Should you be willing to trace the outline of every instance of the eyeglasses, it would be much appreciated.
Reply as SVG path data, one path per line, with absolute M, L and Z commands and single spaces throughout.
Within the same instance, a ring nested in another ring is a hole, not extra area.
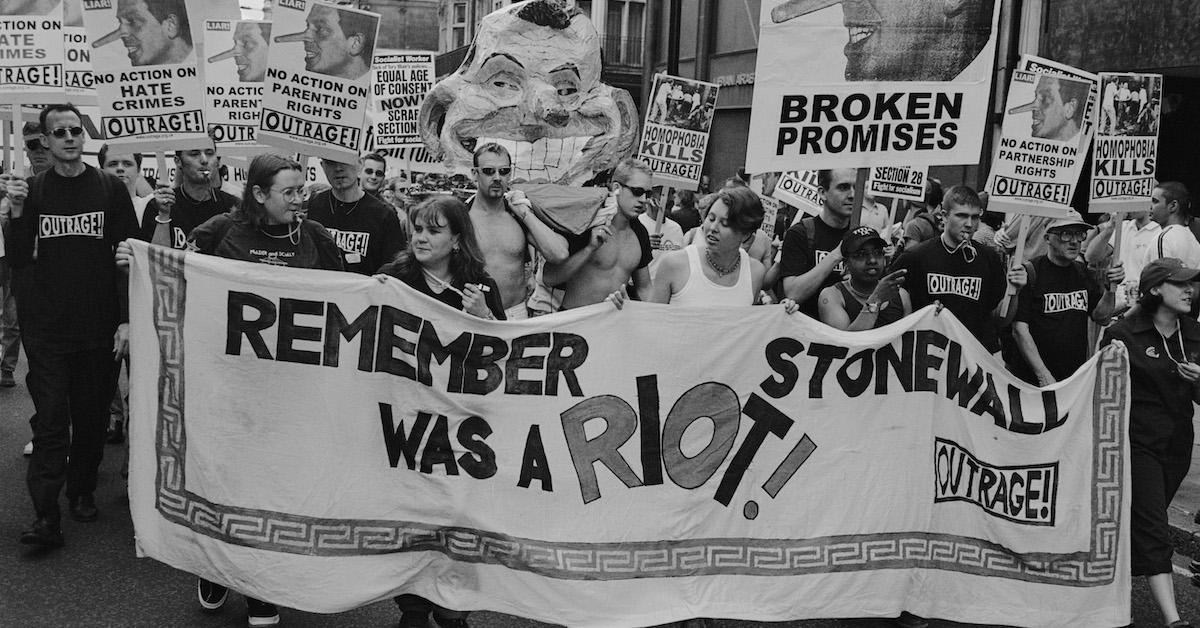
M 384 170 L 367 168 L 363 168 L 363 172 L 369 176 L 375 176 L 377 175 L 382 176 L 385 174 Z
M 284 198 L 286 200 L 291 201 L 303 197 L 303 188 L 286 188 L 285 189 L 269 188 L 272 191 L 280 193 Z
M 42 144 L 40 139 L 33 139 L 25 141 L 26 150 L 31 152 L 33 151 L 44 150 L 45 147 Z
M 1083 231 L 1073 231 L 1069 232 L 1052 232 L 1058 239 L 1064 242 L 1081 242 L 1086 238 L 1087 232 Z
M 486 176 L 492 176 L 498 172 L 502 176 L 506 176 L 510 175 L 512 171 L 512 167 L 493 168 L 495 167 L 480 167 L 477 171 Z
M 885 251 L 878 249 L 861 249 L 850 254 L 848 257 L 853 260 L 860 261 L 864 261 L 873 258 L 881 258 L 885 257 Z
M 629 186 L 621 184 L 624 188 L 628 190 L 634 197 L 641 197 L 647 194 L 653 190 L 650 188 L 646 188 Z
M 62 128 L 58 128 L 51 131 L 49 134 L 56 138 L 61 139 L 66 137 L 68 133 L 73 137 L 77 137 L 82 135 L 84 131 L 83 127 L 74 126 L 76 127 Z

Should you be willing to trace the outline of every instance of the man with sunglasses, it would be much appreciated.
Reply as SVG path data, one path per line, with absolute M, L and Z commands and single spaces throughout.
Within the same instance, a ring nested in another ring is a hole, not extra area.
M 625 158 L 615 168 L 612 176 L 613 188 L 617 203 L 617 211 L 607 223 L 592 227 L 588 244 L 559 264 L 546 263 L 543 280 L 550 286 L 565 289 L 561 309 L 577 308 L 600 302 L 624 290 L 631 278 L 636 292 L 633 296 L 644 299 L 651 285 L 648 267 L 652 259 L 653 250 L 648 232 L 638 219 L 638 215 L 645 211 L 645 204 L 652 191 L 652 171 L 646 163 L 634 158 Z
M 907 270 L 905 285 L 910 294 L 914 311 L 938 301 L 952 312 L 989 352 L 999 357 L 1001 348 L 996 317 L 1004 318 L 1011 314 L 1013 304 L 1001 314 L 996 311 L 1004 298 L 1008 284 L 1018 289 L 1026 284 L 1026 271 L 1021 265 L 1006 271 L 1000 256 L 989 247 L 974 244 L 972 239 L 983 213 L 982 202 L 976 191 L 964 184 L 950 187 L 945 193 L 943 203 L 943 231 L 939 237 L 925 241 L 906 251 L 895 262 L 890 270 Z
M 229 212 L 238 205 L 238 198 L 214 187 L 212 183 L 212 174 L 219 166 L 216 148 L 211 145 L 202 148 L 176 150 L 174 158 L 175 168 L 175 187 L 161 186 L 155 190 L 154 195 L 142 217 L 140 232 L 141 238 L 154 244 L 186 251 L 188 237 L 193 229 L 215 216 Z
M 1108 269 L 1105 286 L 1098 285 L 1080 258 L 1082 244 L 1092 227 L 1072 210 L 1068 216 L 1051 222 L 1044 236 L 1048 243 L 1048 253 L 1025 262 L 1027 283 L 1018 295 L 1018 304 L 1013 326 L 1013 335 L 1023 362 L 1009 366 L 1012 372 L 1028 382 L 1044 386 L 1063 380 L 1075 372 L 1091 354 L 1088 339 L 1088 319 L 1104 324 L 1115 312 L 1115 292 L 1110 288 L 1124 281 L 1123 267 L 1119 264 Z M 1054 350 L 1041 352 L 1039 346 Z
M 380 199 L 364 191 L 360 185 L 358 160 L 348 163 L 322 158 L 321 165 L 331 188 L 310 198 L 307 204 L 307 218 L 325 226 L 343 253 L 344 270 L 367 275 L 375 273 L 384 264 L 391 261 L 407 244 L 397 213 Z
M 475 196 L 470 201 L 470 215 L 484 259 L 485 268 L 497 283 L 508 321 L 529 318 L 527 302 L 534 288 L 533 276 L 537 265 L 536 254 L 540 254 L 549 263 L 560 263 L 568 257 L 568 241 L 542 222 L 531 209 L 531 204 L 522 191 L 509 191 L 512 169 L 512 160 L 508 150 L 499 144 L 489 142 L 477 147 L 473 155 L 473 172 L 477 189 Z
M 377 153 L 368 153 L 359 160 L 360 169 L 359 182 L 362 190 L 381 201 L 381 188 L 386 175 L 386 163 L 385 158 Z
M 13 272 L 8 258 L 5 253 L 5 244 L 11 237 L 9 223 L 11 215 L 10 202 L 6 196 L 0 199 L 0 387 L 15 387 L 14 373 L 18 361 L 20 349 L 20 328 L 17 318 L 16 296 L 13 287 Z M 42 143 L 42 135 L 38 123 L 30 121 L 23 125 L 23 139 L 29 164 L 29 176 L 37 175 L 49 169 L 52 164 L 48 148 Z M 25 447 L 24 455 L 31 455 L 32 449 L 32 442 Z
M 23 343 L 29 363 L 27 382 L 36 412 L 31 422 L 34 447 L 28 466 L 27 482 L 38 519 L 19 537 L 22 543 L 53 547 L 63 545 L 59 496 L 65 484 L 71 518 L 82 523 L 96 520 L 98 513 L 93 497 L 108 424 L 108 405 L 115 391 L 118 360 L 127 352 L 128 310 L 122 274 L 116 271 L 115 245 L 138 232 L 133 205 L 125 186 L 117 178 L 82 162 L 84 137 L 80 114 L 72 104 L 46 106 L 39 120 L 45 143 L 54 161 L 52 168 L 27 180 L 11 177 L 5 181 L 12 212 L 12 238 L 9 253 L 14 270 Z

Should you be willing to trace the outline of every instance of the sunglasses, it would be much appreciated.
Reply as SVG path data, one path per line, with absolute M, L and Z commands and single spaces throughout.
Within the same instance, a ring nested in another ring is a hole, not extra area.
M 634 187 L 621 184 L 626 189 L 635 197 L 641 197 L 651 192 L 653 190 L 650 188 Z
M 1060 241 L 1067 242 L 1081 242 L 1085 240 L 1087 235 L 1087 231 L 1073 231 L 1069 232 L 1052 232 L 1052 235 L 1056 236 Z
M 68 133 L 73 137 L 77 137 L 82 135 L 84 131 L 83 127 L 74 126 L 76 127 L 64 128 L 58 128 L 51 131 L 50 133 L 53 137 L 61 139 L 66 137 Z
M 363 172 L 369 176 L 374 176 L 378 175 L 381 176 L 386 173 L 382 170 L 367 168 L 363 168 Z
M 492 176 L 498 172 L 502 176 L 506 176 L 510 175 L 512 171 L 512 167 L 503 167 L 499 168 L 489 167 L 480 167 L 477 171 L 486 176 Z
M 40 139 L 25 140 L 25 146 L 27 151 L 33 151 L 44 150 L 44 146 L 42 144 Z

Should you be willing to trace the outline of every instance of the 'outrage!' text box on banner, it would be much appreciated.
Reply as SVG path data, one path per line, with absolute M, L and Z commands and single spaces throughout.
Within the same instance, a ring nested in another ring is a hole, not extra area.
M 140 548 L 146 555 L 272 602 L 309 611 L 338 612 L 408 591 L 448 607 L 498 610 L 570 626 L 652 625 L 709 615 L 759 620 L 896 615 L 903 609 L 967 623 L 1052 627 L 1126 624 L 1129 616 L 1128 363 L 1123 346 L 1112 346 L 1051 389 L 1031 387 L 1008 373 L 950 313 L 929 307 L 883 329 L 845 334 L 772 306 L 718 309 L 631 303 L 617 316 L 606 303 L 521 322 L 488 321 L 454 310 L 395 281 L 226 260 L 135 243 L 131 280 L 132 371 L 132 408 L 130 503 Z
M 273 14 L 273 28 L 258 137 L 261 142 L 284 150 L 348 163 L 356 161 L 363 146 L 365 113 L 370 90 L 370 72 L 379 20 L 378 14 L 311 0 L 290 0 L 276 5 Z
M 113 2 L 84 2 L 83 18 L 91 48 L 102 128 L 108 144 L 132 151 L 161 151 L 202 147 L 211 143 L 204 131 L 203 94 L 192 30 L 185 27 L 194 12 L 192 3 L 167 2 L 163 0 L 147 0 L 137 3 Z M 148 9 L 148 5 L 166 14 L 161 21 Z M 133 29 L 129 24 L 145 24 L 147 29 Z

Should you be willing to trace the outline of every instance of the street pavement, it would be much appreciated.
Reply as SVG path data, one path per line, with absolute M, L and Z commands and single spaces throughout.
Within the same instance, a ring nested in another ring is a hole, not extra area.
M 195 599 L 195 577 L 150 559 L 137 559 L 134 552 L 134 531 L 129 515 L 125 484 L 120 474 L 123 447 L 108 445 L 96 497 L 101 516 L 97 522 L 82 525 L 64 517 L 65 548 L 49 551 L 17 544 L 19 533 L 34 519 L 24 483 L 26 463 L 20 451 L 29 438 L 28 419 L 33 410 L 24 383 L 24 359 L 22 355 L 16 388 L 0 388 L 0 627 L 133 627 L 168 626 L 209 628 L 245 626 L 244 606 L 235 594 L 219 614 L 201 613 Z M 399 614 L 389 600 L 344 613 L 324 615 L 281 609 L 283 627 L 395 627 Z M 894 628 L 892 621 L 876 619 L 782 621 L 768 624 L 735 620 L 716 620 L 717 628 L 740 628 L 754 626 L 818 628 Z M 1200 591 L 1187 581 L 1188 558 L 1176 554 L 1176 589 L 1183 618 L 1200 621 Z M 1173 506 L 1172 521 L 1190 525 L 1192 513 L 1200 501 L 1200 465 L 1193 465 L 1193 473 Z M 1137 626 L 1162 626 L 1144 581 L 1135 578 L 1133 593 L 1133 620 Z M 473 628 L 535 628 L 545 624 L 498 613 L 477 612 L 469 618 Z M 963 625 L 933 620 L 933 628 L 944 628 Z

